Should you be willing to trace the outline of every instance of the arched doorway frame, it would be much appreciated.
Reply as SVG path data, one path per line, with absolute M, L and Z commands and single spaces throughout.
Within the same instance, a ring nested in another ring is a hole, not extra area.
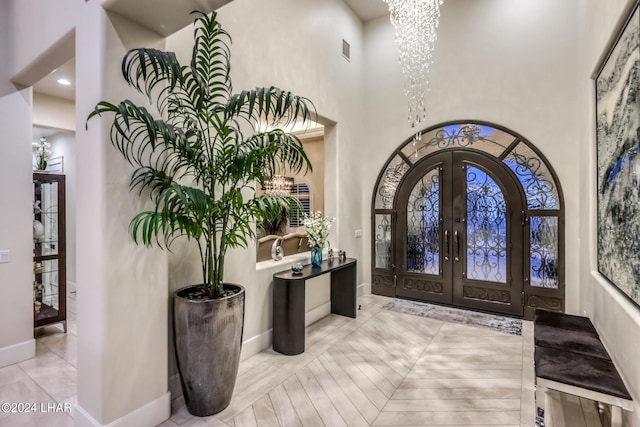
M 391 154 L 378 175 L 371 203 L 371 254 L 372 290 L 374 294 L 396 296 L 397 279 L 395 254 L 397 214 L 396 197 L 404 178 L 427 158 L 447 150 L 480 152 L 502 164 L 517 183 L 525 208 L 521 213 L 523 228 L 522 272 L 524 283 L 521 301 L 525 319 L 531 319 L 536 308 L 565 311 L 565 238 L 564 199 L 562 189 L 556 173 L 542 152 L 522 135 L 498 124 L 474 120 L 455 120 L 434 125 L 421 131 L 416 138 L 408 138 Z

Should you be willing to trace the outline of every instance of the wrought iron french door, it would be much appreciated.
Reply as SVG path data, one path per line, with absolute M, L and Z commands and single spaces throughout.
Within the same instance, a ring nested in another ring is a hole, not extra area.
M 395 201 L 397 228 L 395 249 L 396 271 L 396 295 L 408 298 L 500 313 L 523 315 L 523 240 L 522 197 L 516 183 L 503 165 L 481 153 L 465 150 L 441 152 L 426 159 L 419 166 L 412 169 L 403 180 Z

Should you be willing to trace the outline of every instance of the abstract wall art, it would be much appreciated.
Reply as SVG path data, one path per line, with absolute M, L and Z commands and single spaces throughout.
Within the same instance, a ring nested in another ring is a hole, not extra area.
M 596 105 L 597 193 L 597 259 L 599 272 L 636 304 L 640 307 L 640 13 L 636 1 L 629 16 L 612 46 L 595 80 Z

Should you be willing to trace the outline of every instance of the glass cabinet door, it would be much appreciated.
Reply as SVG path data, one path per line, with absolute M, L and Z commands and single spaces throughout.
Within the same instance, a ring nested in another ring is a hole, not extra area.
M 34 173 L 33 182 L 33 257 L 34 326 L 37 327 L 52 323 L 62 322 L 66 331 L 66 293 L 65 254 L 65 200 L 64 193 L 65 177 L 61 175 L 42 173 Z

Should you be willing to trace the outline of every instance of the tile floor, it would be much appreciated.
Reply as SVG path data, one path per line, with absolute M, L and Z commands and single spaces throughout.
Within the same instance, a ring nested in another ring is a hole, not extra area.
M 36 356 L 23 362 L 5 367 L 0 369 L 0 403 L 10 402 L 15 403 L 31 402 L 37 404 L 33 413 L 7 413 L 0 411 L 0 427 L 15 427 L 29 426 L 48 427 L 65 427 L 74 425 L 74 413 L 77 400 L 77 357 L 75 299 L 67 297 L 67 321 L 68 333 L 64 334 L 62 324 L 50 325 L 36 330 Z
M 361 297 L 362 310 L 356 320 L 331 315 L 308 327 L 306 350 L 302 355 L 290 357 L 267 350 L 241 363 L 237 384 L 230 407 L 215 416 L 204 418 L 193 417 L 187 412 L 182 396 L 173 400 L 171 417 L 161 427 L 189 426 L 317 426 L 454 425 L 532 426 L 533 412 L 532 324 L 525 321 L 522 337 L 382 310 L 388 299 L 376 296 Z M 38 330 L 35 358 L 0 369 L 0 402 L 38 402 L 51 410 L 29 414 L 0 414 L 0 427 L 38 426 L 63 427 L 74 425 L 74 406 L 77 400 L 76 367 L 75 300 L 69 298 L 68 333 L 64 335 L 61 326 L 49 326 Z M 556 426 L 577 427 L 595 427 L 600 425 L 594 403 L 567 395 L 556 394 L 551 412 Z

